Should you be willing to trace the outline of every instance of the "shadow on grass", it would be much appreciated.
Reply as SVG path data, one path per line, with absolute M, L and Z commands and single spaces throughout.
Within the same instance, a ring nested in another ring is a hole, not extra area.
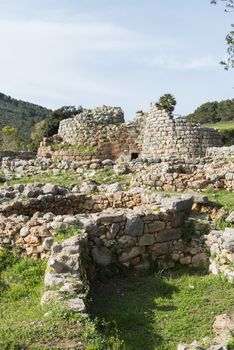
M 110 322 L 110 327 L 116 328 L 120 337 L 124 342 L 126 350 L 154 350 L 164 343 L 164 340 L 157 330 L 157 326 L 155 323 L 154 315 L 157 310 L 163 311 L 168 314 L 176 309 L 175 305 L 170 305 L 170 301 L 167 305 L 157 305 L 157 299 L 168 299 L 169 302 L 172 294 L 178 292 L 178 288 L 173 285 L 165 278 L 152 275 L 148 276 L 132 276 L 124 279 L 116 278 L 106 284 L 99 283 L 92 287 L 92 296 L 93 300 L 92 309 L 92 316 L 104 321 L 105 324 Z

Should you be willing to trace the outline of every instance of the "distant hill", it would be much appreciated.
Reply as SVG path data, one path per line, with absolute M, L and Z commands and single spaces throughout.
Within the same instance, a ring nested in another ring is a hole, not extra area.
M 218 102 L 216 101 L 212 102 L 208 102 L 203 104 L 194 111 L 193 113 L 188 115 L 187 118 L 189 121 L 200 122 L 201 124 L 223 122 L 230 121 L 234 120 L 234 99 L 227 99 L 229 100 L 225 100 Z
M 11 125 L 17 129 L 18 133 L 26 137 L 29 137 L 31 129 L 36 123 L 46 118 L 51 111 L 44 107 L 31 103 L 15 99 L 0 92 L 0 129 L 6 125 Z

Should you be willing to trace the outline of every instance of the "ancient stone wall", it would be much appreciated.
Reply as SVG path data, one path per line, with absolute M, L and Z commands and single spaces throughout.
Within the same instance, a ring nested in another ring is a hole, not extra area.
M 62 204 L 59 195 L 45 195 L 39 199 L 33 198 L 27 201 L 18 201 L 1 206 L 0 231 L 0 245 L 6 247 L 14 247 L 22 254 L 37 258 L 48 257 L 53 238 L 56 240 L 57 230 L 62 227 L 67 228 L 79 222 L 88 235 L 91 257 L 95 263 L 105 266 L 117 261 L 129 267 L 145 263 L 147 259 L 153 258 L 154 260 L 168 256 L 174 261 L 178 261 L 183 264 L 196 264 L 199 258 L 204 258 L 204 255 L 196 256 L 202 253 L 202 241 L 197 242 L 196 236 L 191 240 L 190 251 L 187 243 L 182 240 L 184 220 L 188 217 L 193 203 L 193 196 L 182 198 L 166 198 L 159 200 L 155 195 L 147 200 L 152 203 L 140 206 L 144 201 L 140 194 L 118 192 L 113 195 L 104 196 L 88 196 L 84 194 L 64 198 Z
M 204 156 L 208 147 L 221 146 L 220 136 L 218 132 L 212 129 L 202 128 L 197 124 L 189 123 L 182 119 L 174 119 L 170 114 L 165 111 L 160 109 L 156 104 L 151 104 L 150 111 L 145 119 L 145 123 L 143 131 L 143 143 L 141 157 L 154 158 L 160 156 L 170 155 L 190 157 L 197 157 Z
M 184 159 L 171 157 L 167 158 L 157 159 L 157 163 L 151 162 L 141 162 L 140 160 L 129 166 L 133 174 L 131 184 L 132 187 L 138 187 L 153 188 L 159 191 L 175 191 L 182 192 L 189 189 L 192 189 L 196 191 L 200 190 L 201 191 L 207 188 L 220 189 L 226 189 L 232 191 L 234 190 L 234 164 L 232 160 L 223 158 L 223 159 L 216 160 L 211 158 L 203 159 Z
M 79 161 L 84 160 L 101 159 L 99 160 L 110 159 L 115 159 L 124 154 L 131 155 L 131 153 L 140 153 L 140 141 L 139 137 L 140 129 L 138 122 L 131 122 L 125 123 L 122 110 L 120 108 L 103 106 L 92 110 L 86 110 L 82 113 L 72 118 L 61 121 L 58 133 L 58 137 L 54 141 L 52 138 L 43 140 L 39 148 L 38 153 L 38 157 L 50 157 L 56 160 L 75 160 Z M 62 146 L 55 149 L 56 142 Z M 74 146 L 69 148 L 67 145 Z
M 206 156 L 216 158 L 234 158 L 234 146 L 229 146 L 231 147 L 213 147 L 207 148 L 206 155 Z
M 14 159 L 27 160 L 34 159 L 36 158 L 36 154 L 32 153 L 33 152 L 21 151 L 0 151 L 0 162 L 1 162 L 3 158 L 8 157 L 10 159 Z
M 230 228 L 226 227 L 223 231 L 211 231 L 207 238 L 206 243 L 210 250 L 210 265 L 209 269 L 211 273 L 216 275 L 220 273 L 224 275 L 228 280 L 229 282 L 233 282 L 234 278 L 234 269 L 233 265 L 234 261 L 234 228 Z M 232 223 L 234 223 L 234 213 L 232 213 Z
M 48 139 L 44 140 L 41 144 L 38 151 L 38 157 L 50 156 L 54 159 L 73 160 L 88 160 L 97 158 L 102 160 L 107 159 L 115 159 L 123 155 L 127 159 L 131 159 L 139 156 L 147 158 L 155 158 L 164 155 L 177 155 L 189 157 L 199 157 L 204 156 L 208 147 L 215 147 L 220 146 L 221 142 L 219 133 L 215 130 L 206 128 L 202 128 L 197 124 L 188 123 L 182 119 L 174 119 L 168 112 L 161 110 L 156 104 L 152 104 L 149 113 L 137 112 L 136 119 L 132 122 L 125 123 L 123 113 L 120 108 L 103 106 L 104 107 L 98 107 L 93 110 L 85 110 L 73 118 L 68 119 L 61 121 L 59 128 L 57 140 Z M 55 148 L 56 142 L 60 143 L 61 147 Z M 68 145 L 74 146 L 69 149 Z
M 122 154 L 126 153 L 129 154 L 135 152 L 139 153 L 138 139 L 139 133 L 139 129 L 137 123 L 133 122 L 125 123 L 123 113 L 120 108 L 103 106 L 92 110 L 85 111 L 73 118 L 62 121 L 59 128 L 58 134 L 62 139 L 66 143 L 77 146 L 77 147 L 82 146 L 92 147 L 94 149 L 93 156 L 102 160 L 105 159 L 116 159 Z M 82 157 L 78 150 L 77 152 L 78 157 Z M 58 156 L 58 154 L 54 154 L 54 156 Z M 60 154 L 60 158 L 64 155 Z
M 162 268 L 172 268 L 177 263 L 193 266 L 199 266 L 207 263 L 207 256 L 204 252 L 203 242 L 201 238 L 203 233 L 200 225 L 199 229 L 189 241 L 183 236 L 183 225 L 191 207 L 191 201 L 182 200 L 181 202 L 177 201 L 177 208 L 162 212 L 153 211 L 149 212 L 146 208 L 138 210 L 116 210 L 112 209 L 106 210 L 99 214 L 92 214 L 87 217 L 81 216 L 52 217 L 47 227 L 60 227 L 69 225 L 75 219 L 84 226 L 82 230 L 78 229 L 77 234 L 61 243 L 56 243 L 56 236 L 45 238 L 42 248 L 47 246 L 47 257 L 49 254 L 48 267 L 45 276 L 45 286 L 47 290 L 43 295 L 41 302 L 46 303 L 52 300 L 62 300 L 70 309 L 81 312 L 85 311 L 88 280 L 95 279 L 99 273 L 110 277 L 115 273 L 127 268 L 133 268 L 137 270 L 144 270 L 149 268 L 154 261 Z M 25 233 L 23 228 L 21 232 L 22 241 L 32 242 L 33 236 L 29 233 L 22 237 Z

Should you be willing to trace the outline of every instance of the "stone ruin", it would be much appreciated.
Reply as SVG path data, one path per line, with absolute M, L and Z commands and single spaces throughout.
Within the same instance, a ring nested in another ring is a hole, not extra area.
M 187 190 L 224 189 L 234 191 L 234 147 L 220 147 L 220 136 L 217 131 L 201 127 L 197 124 L 188 123 L 182 119 L 175 119 L 168 113 L 160 109 L 157 104 L 151 104 L 150 113 L 138 112 L 134 121 L 125 123 L 121 108 L 103 106 L 92 110 L 86 110 L 73 118 L 63 120 L 60 124 L 58 135 L 48 139 L 44 139 L 39 148 L 37 158 L 26 154 L 15 155 L 11 154 L 0 155 L 1 170 L 8 179 L 52 173 L 56 175 L 65 172 L 81 174 L 83 181 L 92 173 L 100 170 L 111 169 L 117 174 L 131 174 L 131 189 L 126 191 L 121 184 L 104 185 L 96 183 L 94 194 L 91 188 L 85 189 L 85 182 L 79 186 L 75 185 L 70 188 L 42 183 L 8 186 L 7 182 L 0 190 L 0 247 L 16 250 L 19 254 L 37 259 L 48 258 L 45 280 L 45 291 L 41 300 L 42 305 L 54 300 L 64 302 L 72 311 L 85 312 L 87 303 L 87 292 L 93 278 L 101 271 L 110 276 L 118 269 L 130 269 L 141 270 L 149 268 L 150 264 L 155 263 L 167 268 L 171 268 L 178 264 L 194 267 L 208 263 L 212 274 L 222 273 L 231 283 L 234 279 L 234 228 L 226 228 L 223 232 L 214 230 L 214 220 L 220 215 L 219 210 L 205 196 L 194 193 L 168 197 L 163 193 L 156 193 L 150 190 L 183 192 Z M 72 237 L 59 242 L 56 237 L 61 228 L 69 229 L 75 225 L 76 229 Z M 195 348 L 181 343 L 178 349 L 182 350 Z M 228 219 L 230 224 L 234 225 L 234 213 Z M 211 251 L 208 257 L 207 248 Z
M 156 158 L 162 156 L 200 157 L 205 156 L 206 152 L 209 147 L 217 147 L 221 145 L 220 134 L 216 130 L 205 128 L 201 128 L 199 124 L 189 123 L 184 119 L 174 119 L 171 114 L 159 108 L 156 103 L 152 103 L 150 109 L 149 113 L 138 112 L 134 121 L 125 123 L 123 113 L 121 108 L 104 106 L 95 108 L 94 110 L 86 110 L 74 117 L 61 121 L 58 132 L 58 137 L 43 140 L 38 152 L 38 156 L 50 156 L 59 159 L 66 159 L 87 160 L 87 156 L 100 159 L 115 159 L 121 156 L 124 156 L 129 159 L 135 159 L 139 157 L 146 158 Z M 58 142 L 77 147 L 74 155 L 62 148 L 53 151 L 53 143 Z M 78 152 L 80 148 L 83 148 L 82 152 Z

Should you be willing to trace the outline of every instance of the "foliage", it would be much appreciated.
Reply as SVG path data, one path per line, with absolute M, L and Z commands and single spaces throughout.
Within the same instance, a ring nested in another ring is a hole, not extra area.
M 124 343 L 127 350 L 174 350 L 180 342 L 190 342 L 195 339 L 199 340 L 207 336 L 213 338 L 212 326 L 216 315 L 229 311 L 233 309 L 232 299 L 234 296 L 234 286 L 217 276 L 198 274 L 188 268 L 180 271 L 175 271 L 173 277 L 168 277 L 156 275 L 136 277 L 129 278 L 125 280 L 118 281 L 118 289 L 115 282 L 104 286 L 98 290 L 94 297 L 95 303 L 93 313 L 97 316 L 103 318 L 108 322 L 115 324 Z
M 221 132 L 222 144 L 226 146 L 232 146 L 234 143 L 234 129 L 232 130 L 226 130 Z
M 230 339 L 229 343 L 227 345 L 227 350 L 234 350 L 234 338 L 233 338 L 231 339 Z
M 194 235 L 196 234 L 194 221 L 190 221 L 186 221 L 185 222 L 181 230 L 182 234 L 182 236 L 181 237 L 183 242 L 187 245 L 191 243 L 192 237 L 196 236 Z
M 217 220 L 216 223 L 216 229 L 218 230 L 222 230 L 222 232 L 225 228 L 229 227 L 232 227 L 232 224 L 226 221 L 225 218 L 221 218 Z
M 30 134 L 30 131 L 34 124 L 41 120 L 45 119 L 48 115 L 50 111 L 49 109 L 42 107 L 38 105 L 23 101 L 15 99 L 0 93 L 0 128 L 5 127 L 3 126 L 10 125 L 17 129 L 17 133 L 21 135 L 22 134 L 24 138 L 29 138 Z
M 83 226 L 81 222 L 78 221 L 72 225 L 68 227 L 61 226 L 61 227 L 56 230 L 56 234 L 54 238 L 54 241 L 57 242 L 61 242 L 75 235 L 79 234 L 79 233 Z
M 221 61 L 220 63 L 224 66 L 225 70 L 228 70 L 230 68 L 234 68 L 234 24 L 231 24 L 231 31 L 227 34 L 226 38 L 227 48 L 227 52 L 228 56 L 227 61 Z M 225 3 L 225 12 L 234 11 L 234 0 L 220 0 Z M 218 0 L 211 0 L 212 5 L 213 4 L 217 4 L 218 2 Z
M 16 128 L 13 127 L 9 125 L 7 125 L 3 127 L 0 132 L 1 142 L 1 149 L 5 151 L 5 150 L 10 151 L 15 151 L 19 149 L 19 146 L 20 142 L 18 137 L 17 134 Z
M 46 120 L 42 120 L 35 124 L 32 128 L 30 136 L 30 148 L 31 150 L 36 152 L 40 144 L 40 143 L 43 139 L 45 131 L 45 128 Z
M 50 137 L 56 134 L 57 134 L 59 126 L 60 121 L 70 118 L 77 114 L 81 113 L 84 110 L 81 106 L 77 108 L 74 106 L 64 106 L 50 113 L 47 119 L 46 120 L 44 131 L 44 136 L 46 137 Z
M 190 121 L 195 122 L 199 122 L 203 124 L 208 123 L 216 123 L 222 121 L 233 121 L 234 119 L 234 99 L 227 99 L 229 100 L 225 100 L 218 102 L 217 101 L 209 102 L 203 104 L 199 107 L 191 114 L 187 116 L 187 120 Z
M 161 96 L 157 105 L 162 109 L 170 113 L 172 113 L 174 111 L 176 103 L 175 97 L 173 95 L 169 94 L 163 94 L 165 95 Z

